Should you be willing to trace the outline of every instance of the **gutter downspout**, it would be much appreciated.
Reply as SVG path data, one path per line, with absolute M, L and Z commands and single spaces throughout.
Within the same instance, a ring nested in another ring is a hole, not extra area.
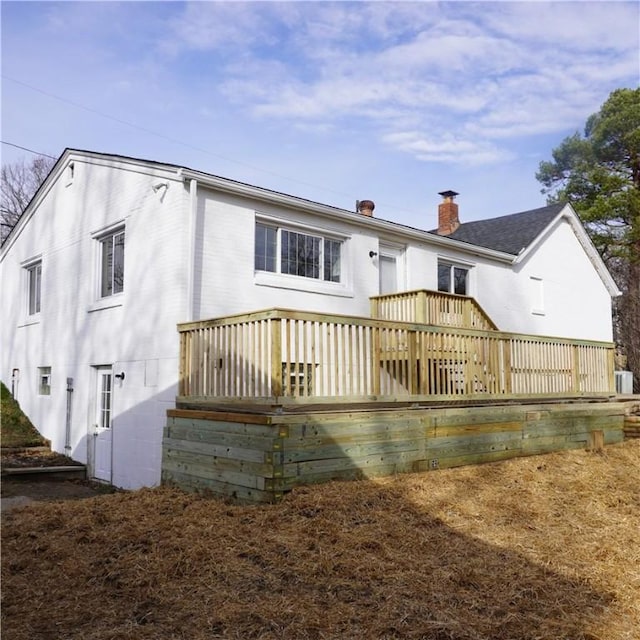
M 71 449 L 71 428 L 72 406 L 73 385 L 74 381 L 72 377 L 67 377 L 66 381 L 67 385 L 66 415 L 65 430 L 65 444 L 64 446 L 65 452 L 68 456 Z
M 191 321 L 195 320 L 196 311 L 195 290 L 196 258 L 197 222 L 197 180 L 192 178 L 189 182 L 189 231 L 188 266 L 187 299 L 187 318 Z

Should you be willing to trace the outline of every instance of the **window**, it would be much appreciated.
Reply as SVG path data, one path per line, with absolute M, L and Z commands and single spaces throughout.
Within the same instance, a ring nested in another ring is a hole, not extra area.
M 464 295 L 468 295 L 468 284 L 469 268 L 449 263 L 438 262 L 438 291 Z
M 256 226 L 255 247 L 255 271 L 264 271 L 298 276 L 331 282 L 341 282 L 341 257 L 342 241 L 335 240 L 318 235 L 314 235 L 277 227 L 258 222 Z
M 27 278 L 27 307 L 28 315 L 31 316 L 40 313 L 41 307 L 41 289 L 42 267 L 42 262 L 40 261 L 26 266 Z
M 100 296 L 102 298 L 123 292 L 124 278 L 124 258 L 125 230 L 121 228 L 106 236 L 102 236 L 99 240 L 101 246 L 100 267 Z
M 38 367 L 38 395 L 45 395 L 49 396 L 51 393 L 51 367 L 48 366 L 44 367 Z

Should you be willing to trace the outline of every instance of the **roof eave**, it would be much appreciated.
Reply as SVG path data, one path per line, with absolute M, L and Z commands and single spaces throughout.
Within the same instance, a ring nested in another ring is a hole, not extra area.
M 566 219 L 571 226 L 579 242 L 582 246 L 590 261 L 606 287 L 611 297 L 618 297 L 622 294 L 601 257 L 587 233 L 579 218 L 570 203 L 567 203 L 526 248 L 520 252 L 514 261 L 514 265 L 526 260 L 528 256 L 536 250 L 546 232 L 561 219 Z
M 185 180 L 195 180 L 202 185 L 228 193 L 260 200 L 288 208 L 320 215 L 370 229 L 375 229 L 419 241 L 510 264 L 514 262 L 516 256 L 511 254 L 483 247 L 425 231 L 378 218 L 370 217 L 350 211 L 243 183 L 238 182 L 181 167 L 176 173 Z

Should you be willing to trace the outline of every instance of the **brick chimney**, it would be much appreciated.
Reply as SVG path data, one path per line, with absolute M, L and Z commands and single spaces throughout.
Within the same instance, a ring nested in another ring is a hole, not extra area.
M 357 211 L 361 214 L 369 217 L 373 217 L 373 210 L 375 209 L 375 205 L 373 201 L 369 200 L 362 200 L 356 202 Z
M 438 193 L 443 197 L 443 201 L 438 205 L 438 228 L 437 233 L 440 235 L 448 235 L 456 231 L 460 225 L 458 214 L 458 205 L 454 200 L 458 193 L 450 190 Z

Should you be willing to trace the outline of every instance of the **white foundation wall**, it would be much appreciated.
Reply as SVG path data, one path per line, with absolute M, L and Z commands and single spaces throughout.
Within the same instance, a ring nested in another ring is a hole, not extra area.
M 15 236 L 1 263 L 3 296 L 13 304 L 1 307 L 2 337 L 1 380 L 10 388 L 12 370 L 19 369 L 16 395 L 21 407 L 56 451 L 69 454 L 76 460 L 91 464 L 91 440 L 95 417 L 97 365 L 112 365 L 114 374 L 125 372 L 124 381 L 114 380 L 112 415 L 112 483 L 127 489 L 156 484 L 160 481 L 161 443 L 166 408 L 173 406 L 177 390 L 179 342 L 175 325 L 185 317 L 188 270 L 184 268 L 188 250 L 188 195 L 182 182 L 169 172 L 141 167 L 131 171 L 131 167 L 73 156 L 74 176 L 68 184 L 63 173 L 33 212 L 33 216 Z M 98 243 L 93 234 L 120 222 L 125 226 L 124 293 L 98 300 Z M 41 312 L 35 319 L 26 315 L 26 276 L 23 262 L 34 258 L 42 259 Z M 38 367 L 51 367 L 51 395 L 38 395 Z M 69 396 L 71 413 L 70 434 L 65 426 Z M 67 393 L 67 378 L 73 378 L 73 392 Z M 154 191 L 153 185 L 163 181 L 169 185 Z

